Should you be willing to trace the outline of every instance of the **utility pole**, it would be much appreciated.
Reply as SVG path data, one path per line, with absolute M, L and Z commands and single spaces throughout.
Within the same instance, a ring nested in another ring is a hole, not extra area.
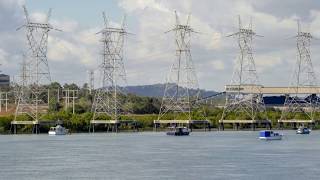
M 161 108 L 158 117 L 158 121 L 164 118 L 167 113 L 174 112 L 174 119 L 182 118 L 185 120 L 191 120 L 191 110 L 192 108 L 191 101 L 198 99 L 200 93 L 198 85 L 198 81 L 196 75 L 194 65 L 192 59 L 190 48 L 191 44 L 191 34 L 195 31 L 189 26 L 190 20 L 190 14 L 187 18 L 186 24 L 181 24 L 178 16 L 176 11 L 175 14 L 175 19 L 176 23 L 173 29 L 168 31 L 169 32 L 173 31 L 175 35 L 176 53 L 176 57 L 167 76 L 164 94 L 162 100 Z M 191 94 L 192 91 L 196 93 Z
M 92 70 L 88 70 L 88 84 L 89 88 L 88 86 L 89 90 L 89 93 L 92 94 L 92 92 L 94 89 L 94 70 L 90 69 Z
M 67 110 L 70 106 L 70 102 L 72 102 L 72 111 L 74 115 L 75 111 L 75 99 L 77 99 L 78 90 L 74 90 L 66 89 L 67 90 L 63 90 L 64 97 L 63 97 L 65 100 L 65 108 L 66 112 Z

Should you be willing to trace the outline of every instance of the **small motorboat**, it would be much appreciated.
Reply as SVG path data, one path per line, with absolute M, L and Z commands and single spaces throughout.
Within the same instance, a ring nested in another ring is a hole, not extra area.
M 64 135 L 68 134 L 68 129 L 65 128 L 60 125 L 55 126 L 57 127 L 51 127 L 48 133 L 50 135 Z
M 296 134 L 310 134 L 311 131 L 312 130 L 306 127 L 301 126 L 296 130 Z
M 270 130 L 266 130 L 264 131 L 260 131 L 259 136 L 260 134 L 259 139 L 264 140 L 281 140 L 283 135 L 279 133 L 274 132 Z
M 170 127 L 166 134 L 168 135 L 175 136 L 185 136 L 189 135 L 190 131 L 187 127 Z

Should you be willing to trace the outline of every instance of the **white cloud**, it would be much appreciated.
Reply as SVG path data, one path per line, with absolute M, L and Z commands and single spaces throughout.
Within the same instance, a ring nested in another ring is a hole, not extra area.
M 50 60 L 57 61 L 62 61 L 67 60 L 68 55 L 71 54 L 72 50 L 74 50 L 73 46 L 74 45 L 64 40 L 59 40 L 61 39 L 54 38 L 51 36 L 49 36 L 48 41 L 48 49 L 49 49 L 48 53 L 48 57 Z
M 244 26 L 248 24 L 252 16 L 255 31 L 265 37 L 255 39 L 253 46 L 257 70 L 262 83 L 274 85 L 281 84 L 287 84 L 296 55 L 295 39 L 285 39 L 294 36 L 296 32 L 296 19 L 302 18 L 298 11 L 285 11 L 277 8 L 277 11 L 284 13 L 280 16 L 271 9 L 267 11 L 262 8 L 267 7 L 275 7 L 272 1 L 253 1 L 239 0 L 235 1 L 213 0 L 204 0 L 200 1 L 192 0 L 120 0 L 117 5 L 128 15 L 129 31 L 135 34 L 127 37 L 125 52 L 125 64 L 127 71 L 129 84 L 163 83 L 170 66 L 175 59 L 174 33 L 163 33 L 173 27 L 175 23 L 174 10 L 178 12 L 182 23 L 186 21 L 187 14 L 191 13 L 191 26 L 201 34 L 193 34 L 191 49 L 201 88 L 219 89 L 229 82 L 233 69 L 232 65 L 239 52 L 236 39 L 224 37 L 237 30 L 237 16 L 241 15 Z M 98 32 L 102 26 L 102 22 L 90 28 L 80 20 L 71 19 L 66 15 L 56 19 L 54 11 L 50 22 L 55 27 L 63 30 L 63 32 L 50 31 L 48 50 L 49 63 L 55 79 L 63 82 L 68 81 L 84 82 L 86 75 L 85 69 L 97 67 L 101 59 L 101 49 Z M 11 74 L 17 74 L 21 51 L 25 48 L 26 40 L 24 31 L 17 32 L 13 30 L 24 22 L 24 16 L 21 6 L 25 1 L 3 0 L 0 4 L 0 23 L 7 25 L 0 28 L 0 63 L 4 63 L 2 67 Z M 311 31 L 316 37 L 320 37 L 320 10 L 316 7 L 311 10 L 305 9 L 302 15 L 309 14 L 307 19 Z M 29 12 L 32 19 L 41 22 L 45 21 L 47 8 L 40 12 Z M 319 43 L 314 42 L 312 49 L 312 57 L 315 69 L 319 69 L 320 65 L 316 59 L 320 58 L 316 51 L 319 47 Z M 111 21 L 111 25 L 120 25 L 118 23 Z M 284 72 L 289 77 L 284 77 Z M 311 4 L 314 2 L 305 2 Z M 302 23 L 306 27 L 306 23 Z
M 34 12 L 30 14 L 30 18 L 29 16 L 31 22 L 34 22 L 45 23 L 47 18 L 47 14 L 46 14 L 42 12 Z
M 73 40 L 64 39 L 63 37 L 55 36 L 49 36 L 48 55 L 48 59 L 54 61 L 61 61 L 59 62 L 67 61 L 71 61 L 71 62 L 76 64 L 78 63 L 82 64 L 86 66 L 91 66 L 96 64 L 95 60 L 96 54 L 95 49 L 99 47 L 97 45 L 96 43 L 93 47 L 91 41 L 86 41 L 87 37 L 83 36 L 84 32 L 78 32 L 80 33 L 75 32 L 76 34 L 72 36 L 79 39 L 71 39 Z
M 77 21 L 68 19 L 69 20 L 58 20 L 52 19 L 54 20 L 50 20 L 50 25 L 51 23 L 53 27 L 63 31 L 64 32 L 72 32 L 77 31 L 77 28 L 79 28 L 79 23 Z
M 281 64 L 282 60 L 279 56 L 275 54 L 270 54 L 272 55 L 257 55 L 255 58 L 256 65 L 258 72 L 263 73 L 261 72 L 268 69 L 272 69 L 276 67 L 280 64 Z
M 139 2 L 136 4 L 130 0 L 124 0 L 119 4 L 128 14 L 134 16 L 137 20 L 136 26 L 138 26 L 138 39 L 143 41 L 145 45 L 142 46 L 129 53 L 129 57 L 147 57 L 152 52 L 169 52 L 167 49 L 171 42 L 170 38 L 166 39 L 157 37 L 153 38 L 147 38 L 153 34 L 174 25 L 173 11 L 177 10 L 183 23 L 187 14 L 192 12 L 191 24 L 194 29 L 204 34 L 194 35 L 192 42 L 192 47 L 193 59 L 197 59 L 196 66 L 202 67 L 199 73 L 199 82 L 205 87 L 211 89 L 218 89 L 225 84 L 214 83 L 218 73 L 220 77 L 229 77 L 233 68 L 225 65 L 234 64 L 234 59 L 239 53 L 237 42 L 232 39 L 228 40 L 225 36 L 233 32 L 237 31 L 237 16 L 241 14 L 243 27 L 247 27 L 252 16 L 254 30 L 266 37 L 255 39 L 253 46 L 258 75 L 267 76 L 272 76 L 267 78 L 261 77 L 267 81 L 261 83 L 270 83 L 271 80 L 275 85 L 280 84 L 287 84 L 287 79 L 278 79 L 279 73 L 283 73 L 290 74 L 287 67 L 280 67 L 283 65 L 291 65 L 294 57 L 295 42 L 289 41 L 285 41 L 286 38 L 294 36 L 296 32 L 296 20 L 300 16 L 296 14 L 289 14 L 280 17 L 273 14 L 260 11 L 256 9 L 252 1 L 220 1 L 222 0 L 210 1 L 148 1 Z M 169 67 L 171 63 L 165 59 L 160 58 L 161 62 L 160 67 Z M 139 58 L 137 61 L 141 62 L 150 61 L 154 62 L 159 59 Z M 150 74 L 155 81 L 160 81 L 159 73 Z M 212 80 L 208 81 L 208 74 L 212 75 Z M 157 72 L 159 66 L 155 66 L 154 71 Z M 269 74 L 273 69 L 276 74 Z M 274 70 L 275 68 L 283 70 L 277 71 Z M 231 81 L 226 78 L 225 82 Z M 213 69 L 205 68 L 209 66 Z M 208 72 L 213 70 L 212 74 Z M 291 56 L 288 52 L 293 53 Z
M 147 8 L 151 8 L 158 11 L 169 12 L 168 8 L 167 8 L 160 3 L 158 3 L 162 1 L 156 0 L 123 0 L 125 1 L 120 1 L 119 5 L 122 7 L 128 11 L 126 12 L 132 12 L 146 9 Z
M 5 50 L 1 49 L 0 50 L 0 65 L 4 66 L 8 65 L 8 59 L 9 55 Z
M 213 62 L 212 60 L 212 64 L 211 62 L 213 69 L 218 70 L 220 71 L 225 69 L 225 65 L 224 65 L 223 61 L 219 60 L 214 60 Z

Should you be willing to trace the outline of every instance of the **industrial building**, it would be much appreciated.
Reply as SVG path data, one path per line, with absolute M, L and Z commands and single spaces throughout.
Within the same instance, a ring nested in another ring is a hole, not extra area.
M 9 87 L 10 83 L 10 76 L 5 74 L 0 74 L 0 88 L 5 87 Z

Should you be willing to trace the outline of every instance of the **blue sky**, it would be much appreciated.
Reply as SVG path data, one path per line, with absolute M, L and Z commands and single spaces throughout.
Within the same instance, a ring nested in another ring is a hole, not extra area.
M 96 26 L 101 24 L 101 19 L 96 17 L 101 17 L 101 12 L 104 11 L 113 19 L 116 21 L 120 21 L 122 16 L 124 12 L 118 5 L 118 0 L 97 0 L 93 1 L 89 0 L 40 0 L 42 1 L 36 0 L 26 0 L 26 4 L 28 8 L 31 12 L 40 12 L 45 11 L 50 8 L 54 9 L 53 10 L 53 14 L 54 18 L 61 19 L 72 19 L 81 22 L 82 25 L 87 26 Z
M 44 17 L 49 8 L 53 8 L 52 16 L 50 22 L 54 26 L 63 30 L 63 32 L 50 32 L 48 44 L 48 59 L 53 80 L 63 83 L 70 82 L 81 84 L 87 82 L 87 70 L 96 69 L 101 59 L 101 46 L 99 38 L 95 33 L 103 27 L 101 12 L 105 11 L 108 15 L 112 24 L 117 25 L 121 20 L 123 15 L 127 14 L 128 28 L 134 35 L 127 37 L 125 48 L 125 65 L 127 73 L 127 80 L 129 85 L 139 85 L 159 83 L 164 83 L 167 74 L 175 58 L 174 34 L 163 34 L 174 25 L 174 11 L 177 11 L 182 21 L 186 18 L 187 14 L 191 13 L 191 26 L 202 33 L 192 37 L 191 51 L 196 70 L 200 88 L 221 91 L 230 82 L 239 51 L 236 40 L 232 38 L 226 38 L 227 35 L 237 30 L 237 18 L 240 14 L 245 26 L 252 16 L 255 31 L 265 37 L 255 39 L 253 44 L 256 67 L 261 84 L 268 86 L 287 86 L 296 61 L 296 45 L 294 39 L 286 39 L 297 34 L 296 20 L 301 19 L 303 30 L 310 31 L 315 37 L 320 37 L 320 1 L 304 0 L 263 0 L 259 1 L 251 0 L 117 0 L 1 0 L 0 5 L 0 23 L 7 26 L 0 26 L 0 60 L 3 72 L 17 78 L 21 61 L 21 53 L 26 47 L 25 31 L 15 31 L 16 27 L 24 23 L 24 17 L 21 5 L 26 4 L 33 21 L 41 21 Z M 320 55 L 317 51 L 320 47 L 320 41 L 313 41 L 311 48 L 311 55 L 316 73 L 320 68 Z

